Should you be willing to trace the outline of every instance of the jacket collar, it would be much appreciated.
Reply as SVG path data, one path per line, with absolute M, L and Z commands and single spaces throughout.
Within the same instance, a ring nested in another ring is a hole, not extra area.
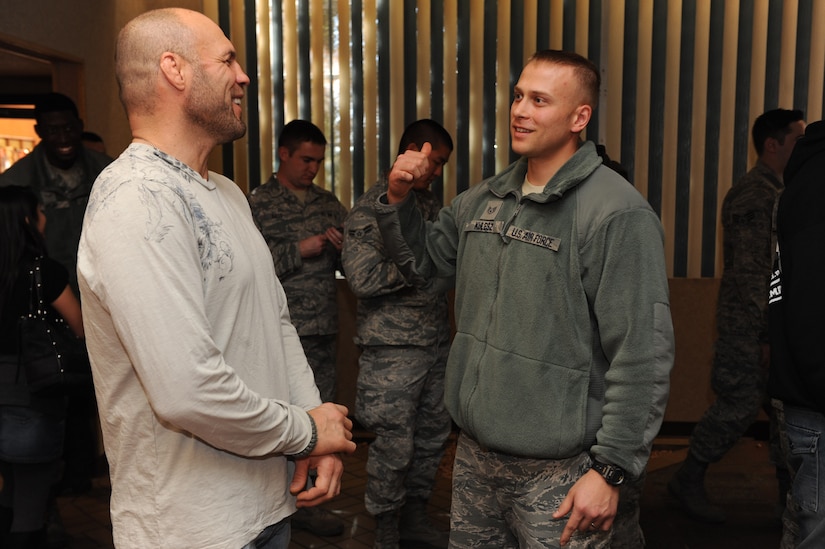
M 277 196 L 286 196 L 297 202 L 298 200 L 295 194 L 278 180 L 277 173 L 273 173 L 270 179 L 269 183 L 273 184 L 273 190 Z M 318 187 L 314 183 L 307 188 L 305 203 L 310 203 L 319 197 Z
M 784 184 L 781 177 L 778 177 L 776 173 L 772 170 L 764 163 L 760 160 L 758 160 L 754 166 L 754 170 L 755 170 L 762 175 L 764 179 L 768 180 L 776 189 L 784 189 Z
M 541 203 L 559 200 L 566 192 L 577 186 L 586 179 L 602 164 L 602 160 L 598 155 L 593 142 L 587 141 L 582 144 L 576 152 L 545 185 L 544 190 L 540 193 L 529 194 L 526 199 Z M 492 193 L 501 198 L 511 193 L 521 198 L 521 189 L 527 169 L 527 159 L 522 157 L 490 180 L 489 187 Z

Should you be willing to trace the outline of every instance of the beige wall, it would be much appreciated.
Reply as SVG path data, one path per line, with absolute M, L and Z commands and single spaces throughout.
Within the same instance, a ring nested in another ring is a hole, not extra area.
M 0 41 L 7 41 L 29 47 L 36 51 L 52 54 L 82 63 L 82 74 L 79 82 L 59 80 L 55 87 L 75 99 L 84 119 L 86 128 L 103 136 L 110 154 L 115 156 L 127 146 L 131 138 L 126 118 L 119 100 L 114 73 L 114 45 L 118 30 L 133 17 L 151 9 L 174 6 L 203 11 L 206 0 L 1 0 Z
M 675 363 L 671 374 L 671 390 L 664 421 L 690 423 L 698 421 L 704 412 L 715 401 L 715 396 L 710 386 L 711 370 L 714 353 L 714 343 L 717 337 L 716 324 L 716 306 L 721 279 L 717 278 L 692 279 L 688 278 L 670 278 L 670 302 L 673 321 L 676 345 Z M 767 420 L 767 416 L 761 410 L 757 420 Z

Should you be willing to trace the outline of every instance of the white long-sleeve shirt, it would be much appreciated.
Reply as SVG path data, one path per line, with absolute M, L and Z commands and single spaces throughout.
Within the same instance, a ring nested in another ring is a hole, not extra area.
M 121 548 L 240 548 L 266 527 L 290 515 L 296 508 L 288 490 L 287 454 L 299 453 L 309 443 L 312 427 L 305 411 L 321 404 L 318 391 L 289 315 L 285 296 L 275 274 L 269 249 L 253 222 L 245 196 L 230 179 L 210 172 L 208 181 L 180 161 L 149 146 L 133 144 L 97 178 L 86 214 L 77 261 L 85 325 L 112 484 L 111 511 L 115 545 Z

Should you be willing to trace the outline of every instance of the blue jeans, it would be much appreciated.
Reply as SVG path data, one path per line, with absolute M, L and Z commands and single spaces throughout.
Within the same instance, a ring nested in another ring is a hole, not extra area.
M 264 529 L 255 539 L 244 546 L 240 549 L 288 549 L 290 541 L 291 533 L 290 520 L 287 518 Z
M 0 459 L 12 463 L 48 463 L 57 461 L 63 453 L 65 425 L 65 420 L 61 417 L 45 413 L 41 410 L 26 406 L 0 406 Z
M 797 549 L 821 548 L 825 533 L 825 450 L 822 439 L 825 432 L 825 415 L 811 410 L 784 405 L 785 435 L 787 439 L 787 455 L 791 476 L 790 502 L 798 526 Z

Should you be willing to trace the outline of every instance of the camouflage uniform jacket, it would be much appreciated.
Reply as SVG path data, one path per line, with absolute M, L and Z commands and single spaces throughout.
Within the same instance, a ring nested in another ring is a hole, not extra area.
M 768 284 L 772 270 L 775 241 L 775 205 L 785 185 L 765 164 L 759 162 L 729 190 L 724 200 L 721 215 L 723 230 L 723 245 L 724 267 L 720 288 L 717 309 L 717 328 L 720 336 L 746 337 L 761 341 L 767 341 Z
M 337 332 L 337 309 L 335 271 L 340 260 L 337 253 L 329 244 L 321 255 L 311 258 L 301 258 L 299 244 L 302 239 L 323 233 L 330 227 L 340 227 L 347 213 L 346 209 L 332 193 L 313 184 L 307 191 L 305 204 L 301 202 L 291 191 L 279 183 L 274 174 L 265 184 L 253 190 L 249 197 L 254 220 L 265 239 L 273 258 L 275 270 L 287 296 L 291 319 L 300 336 L 333 334 Z
M 419 289 L 406 279 L 386 251 L 376 221 L 374 205 L 378 196 L 386 191 L 387 184 L 385 179 L 376 184 L 359 198 L 345 222 L 345 236 L 342 254 L 342 263 L 351 289 L 358 299 L 357 312 L 357 332 L 356 343 L 360 345 L 415 345 L 422 346 L 434 344 L 450 330 L 445 294 L 432 289 Z M 436 218 L 441 206 L 435 195 L 428 190 L 414 192 L 416 205 L 425 219 L 432 220 Z

